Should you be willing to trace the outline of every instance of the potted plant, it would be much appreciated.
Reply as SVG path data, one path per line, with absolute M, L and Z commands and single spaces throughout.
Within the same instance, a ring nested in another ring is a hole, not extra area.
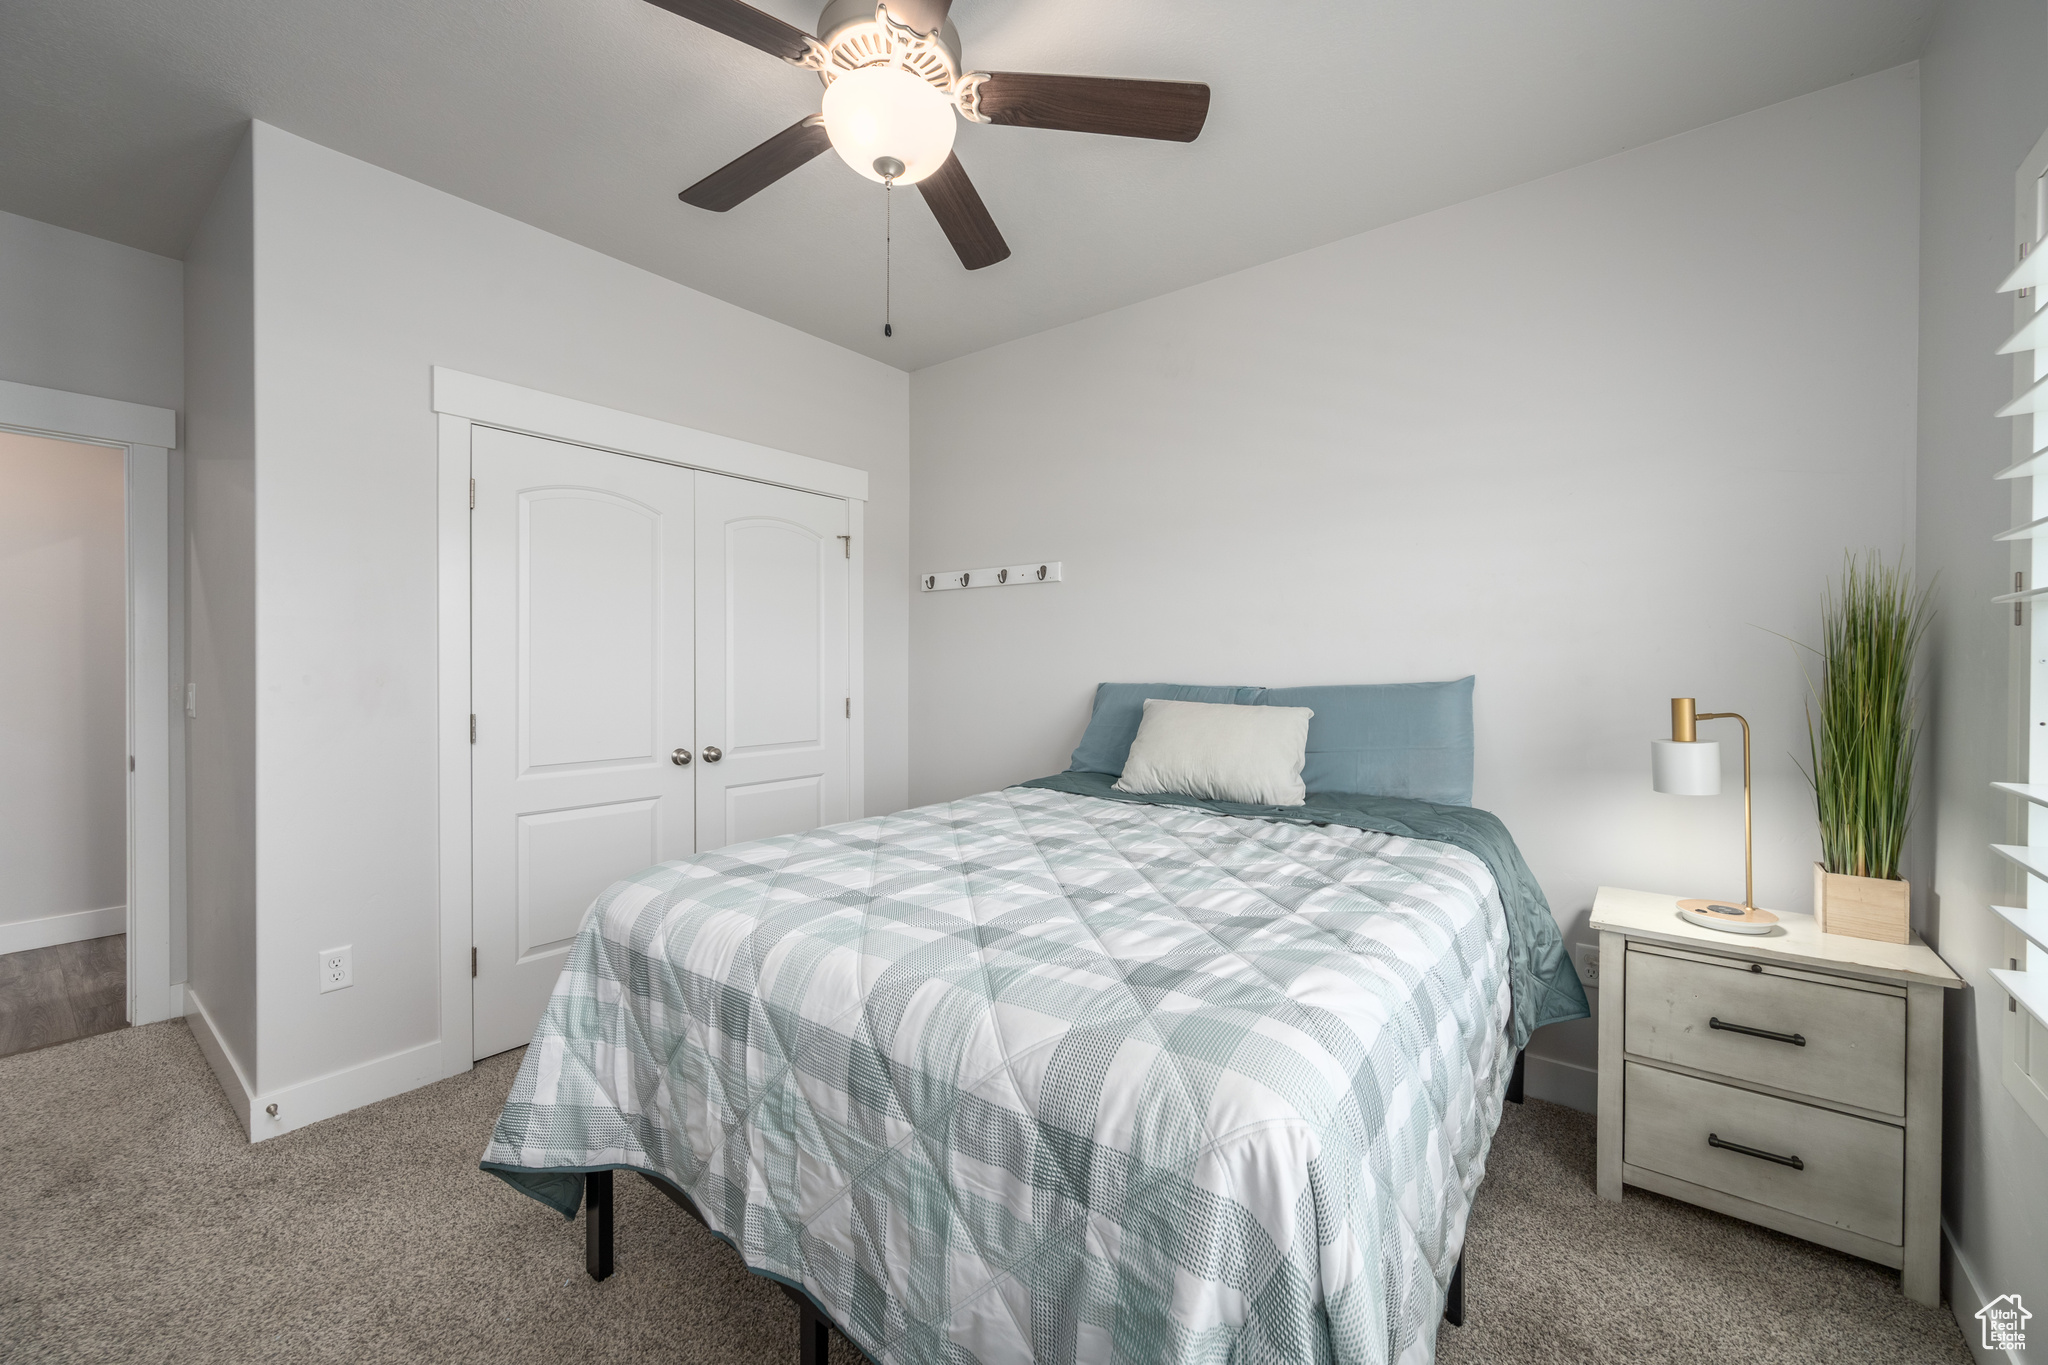
M 1914 760 L 1918 736 L 1916 657 L 1930 618 L 1928 589 L 1916 589 L 1913 574 L 1901 564 L 1887 566 L 1873 554 L 1862 562 L 1846 555 L 1839 590 L 1824 592 L 1819 680 L 1809 673 L 1808 721 L 1811 768 L 1806 774 L 1814 790 L 1823 857 L 1815 866 L 1815 914 L 1822 932 L 1899 943 L 1910 942 L 1910 886 L 1898 873 L 1911 813 Z

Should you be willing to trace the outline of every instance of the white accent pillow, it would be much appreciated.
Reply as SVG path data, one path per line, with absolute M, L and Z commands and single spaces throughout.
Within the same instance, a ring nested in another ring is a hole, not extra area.
M 1116 790 L 1137 794 L 1177 793 L 1201 798 L 1262 805 L 1291 806 L 1304 804 L 1306 793 L 1302 778 L 1311 709 L 1189 702 L 1154 698 L 1144 700 L 1142 719 Z

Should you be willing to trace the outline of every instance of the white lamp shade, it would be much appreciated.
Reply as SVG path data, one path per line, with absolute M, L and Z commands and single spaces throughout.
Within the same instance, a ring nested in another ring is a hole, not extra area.
M 951 101 L 929 82 L 898 67 L 871 66 L 837 76 L 824 94 L 822 109 L 824 124 L 834 149 L 855 171 L 879 183 L 885 179 L 873 164 L 878 158 L 892 157 L 905 167 L 895 184 L 914 184 L 938 170 L 952 152 L 957 122 Z
M 1720 794 L 1721 786 L 1721 766 L 1718 742 L 1709 741 L 1697 742 L 1654 740 L 1652 751 L 1653 786 L 1657 792 L 1689 796 L 1708 796 Z

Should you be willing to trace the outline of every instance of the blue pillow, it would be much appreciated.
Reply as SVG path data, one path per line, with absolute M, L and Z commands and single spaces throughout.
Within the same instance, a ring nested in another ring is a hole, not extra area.
M 1473 676 L 1454 681 L 1402 684 L 1297 687 L 1263 690 L 1256 704 L 1312 708 L 1302 781 L 1310 793 L 1344 792 L 1417 798 L 1442 804 L 1469 806 L 1472 798 L 1474 747 L 1472 713 Z
M 1098 686 L 1090 721 L 1079 744 L 1073 753 L 1069 771 L 1121 774 L 1143 717 L 1143 702 L 1149 698 L 1222 704 L 1250 705 L 1257 701 L 1261 689 L 1250 687 L 1103 683 Z

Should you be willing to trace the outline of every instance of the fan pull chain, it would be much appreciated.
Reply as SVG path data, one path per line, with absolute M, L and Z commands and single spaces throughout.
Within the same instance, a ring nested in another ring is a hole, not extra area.
M 884 337 L 893 337 L 893 188 L 895 180 L 905 174 L 906 166 L 902 161 L 889 155 L 874 159 L 873 168 L 885 186 L 885 312 Z

